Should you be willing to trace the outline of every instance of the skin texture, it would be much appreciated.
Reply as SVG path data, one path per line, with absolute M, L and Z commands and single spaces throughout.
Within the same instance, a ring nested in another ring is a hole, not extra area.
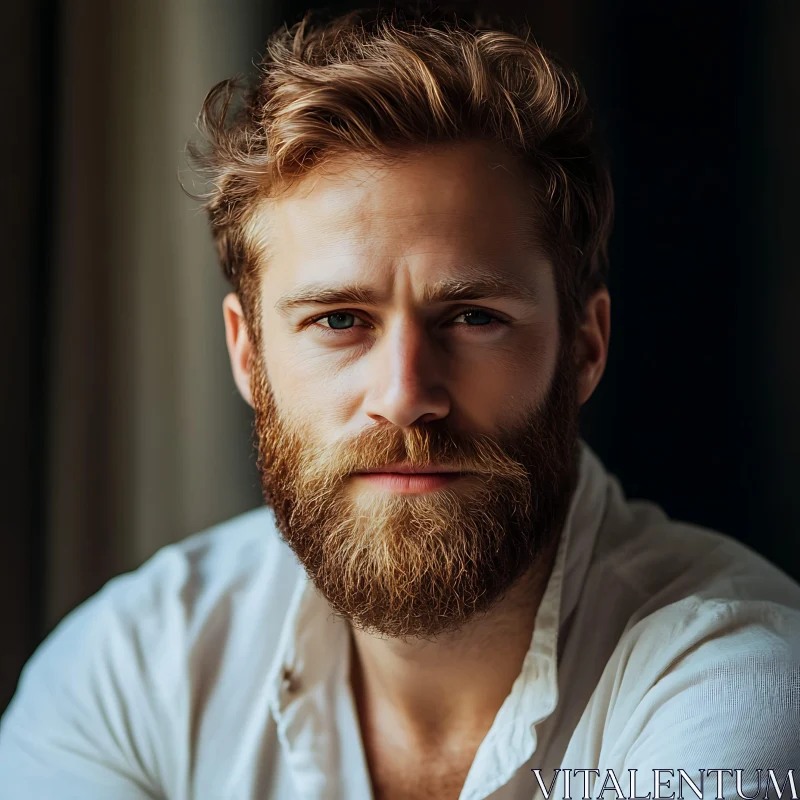
M 320 445 L 352 439 L 377 426 L 405 432 L 425 424 L 443 424 L 465 436 L 494 436 L 520 428 L 531 413 L 542 407 L 554 382 L 561 352 L 569 355 L 577 407 L 590 397 L 605 369 L 610 327 L 610 301 L 605 288 L 592 295 L 574 339 L 562 342 L 558 321 L 558 298 L 551 264 L 531 243 L 524 186 L 511 158 L 478 142 L 434 149 L 389 166 L 368 165 L 361 159 L 346 159 L 308 178 L 254 219 L 251 232 L 255 241 L 269 241 L 269 262 L 260 278 L 261 330 L 249 332 L 236 294 L 226 296 L 223 308 L 234 381 L 248 404 L 262 406 L 257 387 L 268 384 L 277 411 L 309 432 Z M 436 638 L 380 637 L 354 626 L 352 684 L 376 797 L 458 796 L 476 751 L 519 672 L 532 635 L 535 617 L 552 565 L 557 540 L 551 540 L 516 583 L 485 613 Z M 344 488 L 353 502 L 393 489 L 373 479 L 353 479 Z M 514 287 L 501 295 L 485 286 L 468 300 L 440 294 L 476 281 Z M 321 287 L 356 286 L 363 292 L 347 300 L 321 295 Z

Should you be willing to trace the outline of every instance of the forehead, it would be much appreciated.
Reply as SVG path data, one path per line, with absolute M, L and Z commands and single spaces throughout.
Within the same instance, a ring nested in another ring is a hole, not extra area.
M 515 273 L 514 277 L 535 279 L 545 260 L 536 244 L 534 216 L 523 170 L 510 155 L 478 142 L 427 150 L 388 164 L 366 163 L 351 156 L 306 177 L 285 196 L 273 201 L 252 220 L 250 233 L 268 254 L 264 278 L 274 291 L 282 291 L 296 284 L 324 279 L 366 282 L 379 281 L 404 269 L 414 284 L 458 275 L 459 271 L 490 270 Z

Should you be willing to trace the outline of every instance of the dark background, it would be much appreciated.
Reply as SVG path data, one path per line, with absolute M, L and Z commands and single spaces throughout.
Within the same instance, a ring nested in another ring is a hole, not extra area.
M 795 494 L 800 475 L 800 340 L 796 323 L 800 294 L 796 238 L 800 216 L 800 3 L 791 1 L 662 3 L 615 0 L 578 0 L 523 3 L 503 0 L 492 9 L 530 23 L 538 40 L 578 70 L 587 88 L 610 156 L 616 195 L 616 222 L 611 244 L 612 339 L 608 370 L 584 417 L 584 435 L 632 496 L 655 500 L 671 515 L 730 533 L 800 579 L 799 509 Z M 59 134 L 69 129 L 74 140 L 103 157 L 104 140 L 92 120 L 76 129 L 63 93 L 81 89 L 81 71 L 68 87 L 63 80 L 66 25 L 99 47 L 86 104 L 104 110 L 104 25 L 103 4 L 78 3 L 82 17 L 54 2 L 31 0 L 4 8 L 6 40 L 2 74 L 7 87 L 3 131 L 3 299 L 0 328 L 8 362 L 2 380 L 3 487 L 0 586 L 4 630 L 0 687 L 0 711 L 11 696 L 21 665 L 61 616 L 120 570 L 134 567 L 160 542 L 150 543 L 123 558 L 112 545 L 126 514 L 106 498 L 108 464 L 87 458 L 99 489 L 81 529 L 80 547 L 60 543 L 60 514 L 52 509 L 53 409 L 60 402 L 53 373 L 59 331 L 53 315 L 65 283 L 59 280 L 64 208 L 79 206 L 78 189 L 66 180 L 74 153 Z M 248 10 L 253 49 L 281 20 L 295 21 L 306 6 L 296 2 L 253 4 Z M 99 254 L 94 286 L 108 287 L 104 244 L 111 236 L 100 206 L 91 226 L 93 253 Z M 95 404 L 87 416 L 102 432 L 113 401 L 101 375 L 89 395 Z M 52 581 L 67 550 L 73 559 L 63 569 L 79 577 L 59 602 L 52 601 Z M 86 311 L 103 319 L 102 290 Z M 101 324 L 90 339 L 101 354 L 106 345 Z M 179 154 L 169 151 L 163 160 L 172 179 Z M 209 523 L 229 516 L 233 508 L 208 513 Z M 192 531 L 175 524 L 170 535 L 176 539 Z M 242 447 L 250 447 L 245 424 L 241 423 Z M 169 453 L 169 430 L 161 438 Z

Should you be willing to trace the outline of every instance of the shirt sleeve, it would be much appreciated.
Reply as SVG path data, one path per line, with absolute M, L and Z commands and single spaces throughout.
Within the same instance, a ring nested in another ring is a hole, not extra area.
M 161 776 L 169 769 L 169 747 L 163 739 L 169 702 L 160 686 L 158 653 L 165 651 L 163 626 L 155 623 L 146 592 L 141 592 L 141 579 L 121 575 L 65 618 L 43 642 L 23 669 L 17 690 L 0 723 L 0 794 L 16 800 L 157 800 L 165 796 Z
M 679 769 L 701 789 L 703 797 L 716 798 L 721 780 L 723 797 L 779 798 L 797 797 L 800 790 L 800 629 L 795 612 L 774 607 L 760 614 L 765 624 L 744 625 L 722 637 L 701 642 L 669 669 L 649 690 L 626 725 L 632 737 L 622 736 L 626 752 L 621 753 L 622 773 L 628 783 L 631 770 L 636 770 L 636 794 L 693 799 L 699 795 L 685 780 Z

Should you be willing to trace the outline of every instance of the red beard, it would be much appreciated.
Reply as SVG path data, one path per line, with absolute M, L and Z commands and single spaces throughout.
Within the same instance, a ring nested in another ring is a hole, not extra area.
M 467 435 L 448 430 L 445 420 L 404 429 L 387 424 L 372 426 L 353 439 L 326 444 L 315 439 L 313 426 L 298 424 L 279 412 L 262 364 L 255 358 L 251 379 L 260 475 L 266 501 L 274 510 L 279 530 L 334 611 L 365 631 L 398 638 L 429 637 L 458 629 L 472 617 L 491 608 L 559 539 L 577 479 L 578 416 L 577 383 L 574 365 L 562 354 L 545 402 L 520 425 L 496 437 Z M 419 467 L 437 463 L 473 474 L 469 479 L 428 494 L 353 493 L 351 474 L 397 462 Z

